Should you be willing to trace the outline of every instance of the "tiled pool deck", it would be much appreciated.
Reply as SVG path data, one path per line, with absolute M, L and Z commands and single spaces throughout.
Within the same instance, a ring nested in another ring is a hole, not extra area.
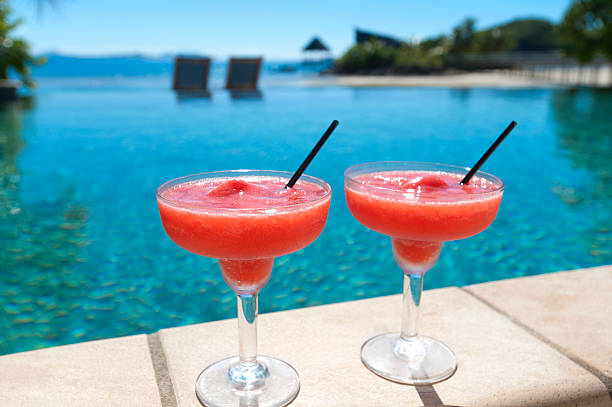
M 291 406 L 577 406 L 612 406 L 612 266 L 599 267 L 488 283 L 459 288 L 455 287 L 426 291 L 423 298 L 422 333 L 441 339 L 455 351 L 460 366 L 453 377 L 436 385 L 414 387 L 390 382 L 376 376 L 363 367 L 359 358 L 360 347 L 364 340 L 378 333 L 397 330 L 400 322 L 401 299 L 398 295 L 261 315 L 259 323 L 259 351 L 290 362 L 301 374 L 301 391 Z M 200 371 L 210 363 L 237 352 L 237 332 L 235 319 L 163 330 L 153 335 L 140 335 L 51 348 L 0 357 L 0 406 L 14 407 L 27 406 L 89 407 L 108 406 L 199 407 L 194 391 L 194 382 Z

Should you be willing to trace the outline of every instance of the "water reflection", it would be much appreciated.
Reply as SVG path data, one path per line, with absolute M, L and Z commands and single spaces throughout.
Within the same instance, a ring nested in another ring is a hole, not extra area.
M 584 220 L 592 224 L 587 233 L 580 234 L 580 244 L 588 244 L 587 251 L 603 264 L 612 262 L 612 196 L 612 130 L 609 125 L 612 108 L 612 91 L 608 90 L 575 89 L 571 90 L 558 90 L 552 93 L 552 105 L 555 118 L 558 124 L 557 131 L 559 152 L 573 163 L 574 167 L 586 170 L 592 175 L 586 182 L 561 183 L 553 187 L 553 192 L 559 195 L 560 199 L 567 204 L 576 206 L 577 210 L 588 208 L 588 216 L 592 218 Z
M 240 90 L 232 89 L 234 90 L 229 90 L 231 99 L 234 100 L 259 100 L 263 99 L 263 94 L 260 90 L 256 89 L 252 90 L 246 89 L 238 89 Z
M 70 333 L 65 318 L 70 312 L 74 312 L 79 306 L 65 299 L 79 296 L 79 291 L 84 289 L 83 276 L 74 271 L 74 265 L 82 261 L 78 254 L 86 243 L 83 227 L 88 217 L 88 210 L 74 201 L 69 193 L 50 202 L 26 203 L 21 200 L 20 189 L 22 181 L 17 159 L 27 144 L 22 137 L 23 117 L 31 105 L 26 101 L 4 106 L 0 110 L 0 266 L 0 305 L 0 354 L 44 346 Z
M 18 179 L 17 158 L 24 145 L 23 139 L 21 137 L 21 125 L 18 104 L 4 105 L 0 111 L 0 218 L 4 219 L 8 215 L 19 211 L 19 207 L 14 207 L 12 203 L 18 184 Z
M 212 98 L 212 94 L 209 90 L 193 91 L 187 91 L 184 90 L 180 91 L 176 91 L 176 97 L 178 102 L 187 102 L 197 100 L 208 100 Z
M 462 101 L 463 102 L 467 102 L 471 98 L 473 89 L 471 88 L 453 88 L 451 89 L 450 89 L 449 93 L 452 97 Z

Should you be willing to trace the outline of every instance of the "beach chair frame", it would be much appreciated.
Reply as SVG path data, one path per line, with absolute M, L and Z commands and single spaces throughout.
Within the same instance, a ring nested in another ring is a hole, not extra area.
M 173 85 L 173 89 L 177 91 L 206 91 L 207 89 L 211 58 L 203 57 L 176 57 L 174 62 Z M 204 66 L 204 74 L 200 84 L 192 86 L 184 86 L 180 85 L 179 76 L 179 67 L 182 65 L 197 65 Z
M 228 72 L 226 82 L 226 89 L 237 89 L 252 90 L 257 89 L 257 86 L 262 64 L 263 58 L 259 57 L 248 58 L 236 57 L 231 57 L 228 66 Z M 231 82 L 233 72 L 235 66 L 241 64 L 256 64 L 257 68 L 253 82 L 245 84 L 236 84 Z

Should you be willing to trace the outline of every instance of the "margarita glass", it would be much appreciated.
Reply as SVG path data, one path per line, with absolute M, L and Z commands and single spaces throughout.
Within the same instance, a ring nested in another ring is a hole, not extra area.
M 391 237 L 392 248 L 395 260 L 404 273 L 402 324 L 400 333 L 386 333 L 373 337 L 364 343 L 361 350 L 361 361 L 373 372 L 389 380 L 410 384 L 431 384 L 448 378 L 455 372 L 457 365 L 455 355 L 446 345 L 434 339 L 418 334 L 417 327 L 424 274 L 435 265 L 445 241 L 467 238 L 483 231 L 493 222 L 500 204 L 504 185 L 500 179 L 480 171 L 464 186 L 460 182 L 469 169 L 447 165 L 411 162 L 374 162 L 354 166 L 345 171 L 345 191 L 348 207 L 353 216 L 366 227 Z
M 201 373 L 196 382 L 196 394 L 202 403 L 210 407 L 240 405 L 283 406 L 291 402 L 299 392 L 299 378 L 295 369 L 288 364 L 275 358 L 257 355 L 257 294 L 270 277 L 275 257 L 291 253 L 301 249 L 313 242 L 324 229 L 330 204 L 331 188 L 324 181 L 305 175 L 291 188 L 283 188 L 292 174 L 288 172 L 260 170 L 235 170 L 204 173 L 175 179 L 160 186 L 157 191 L 157 199 L 163 226 L 169 237 L 181 247 L 196 254 L 219 259 L 222 274 L 225 281 L 237 293 L 238 309 L 239 355 L 221 360 L 209 366 Z

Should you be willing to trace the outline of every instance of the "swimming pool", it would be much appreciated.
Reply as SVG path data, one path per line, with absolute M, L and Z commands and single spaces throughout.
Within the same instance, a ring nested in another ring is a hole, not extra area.
M 168 89 L 169 77 L 102 80 L 43 80 L 31 107 L 0 110 L 0 354 L 74 342 L 154 331 L 169 327 L 235 316 L 235 298 L 221 278 L 216 261 L 192 255 L 173 244 L 161 228 L 154 191 L 164 181 L 191 173 L 236 168 L 261 168 L 294 171 L 332 119 L 338 119 L 341 124 L 306 173 L 327 180 L 334 190 L 327 228 L 316 242 L 300 252 L 277 259 L 270 283 L 261 291 L 260 310 L 266 312 L 399 293 L 403 276 L 393 260 L 388 239 L 364 228 L 351 217 L 344 202 L 343 170 L 356 163 L 384 160 L 413 160 L 471 166 L 512 118 L 520 124 L 482 169 L 505 180 L 506 189 L 498 217 L 490 229 L 468 240 L 446 243 L 438 264 L 425 278 L 425 288 L 464 284 L 612 263 L 612 91 L 548 89 L 527 90 L 395 89 L 308 88 L 287 82 L 264 85 L 260 97 L 240 99 L 216 89 L 210 99 L 179 99 Z

